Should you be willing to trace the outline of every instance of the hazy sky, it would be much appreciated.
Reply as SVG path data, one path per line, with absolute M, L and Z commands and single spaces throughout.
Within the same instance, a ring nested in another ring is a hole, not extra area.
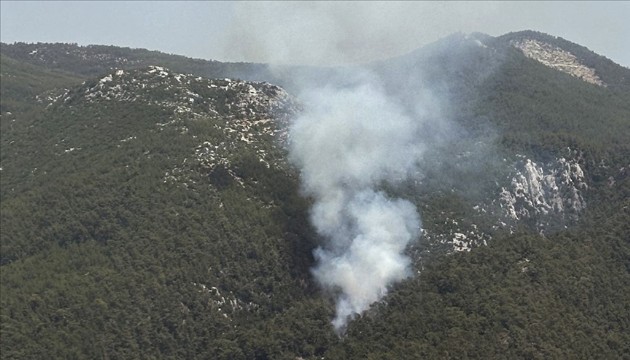
M 322 64 L 360 62 L 402 54 L 455 32 L 481 32 L 496 36 L 512 31 L 532 29 L 558 36 L 582 45 L 625 66 L 630 67 L 630 2 L 568 2 L 321 2 L 276 2 L 110 1 L 2 1 L 0 5 L 0 38 L 2 42 L 73 42 L 81 45 L 98 44 L 145 48 L 194 57 L 217 60 Z

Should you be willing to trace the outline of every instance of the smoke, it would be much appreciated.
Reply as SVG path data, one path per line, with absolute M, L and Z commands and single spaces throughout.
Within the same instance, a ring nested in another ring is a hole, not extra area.
M 424 147 L 418 141 L 421 121 L 413 119 L 403 112 L 401 106 L 389 98 L 374 80 L 366 80 L 359 84 L 344 88 L 329 87 L 310 91 L 301 98 L 307 109 L 295 121 L 290 129 L 290 160 L 300 169 L 304 191 L 314 199 L 311 220 L 318 233 L 328 241 L 314 252 L 317 265 L 313 270 L 314 276 L 323 287 L 337 294 L 334 326 L 338 332 L 343 332 L 348 320 L 361 313 L 387 293 L 388 285 L 410 276 L 410 259 L 403 254 L 407 246 L 419 236 L 420 219 L 414 205 L 406 200 L 393 198 L 377 188 L 384 183 L 395 184 L 413 174 Z
M 412 203 L 384 191 L 385 185 L 391 188 L 419 173 L 419 164 L 427 149 L 446 128 L 440 117 L 440 101 L 426 88 L 421 73 L 404 70 L 384 73 L 375 66 L 311 69 L 303 73 L 289 71 L 288 77 L 304 108 L 289 129 L 289 160 L 299 169 L 304 193 L 314 200 L 309 219 L 323 240 L 321 246 L 314 251 L 316 263 L 312 273 L 317 282 L 336 298 L 336 313 L 333 324 L 338 333 L 343 333 L 349 321 L 386 295 L 391 285 L 411 276 L 411 259 L 404 253 L 411 243 L 418 239 L 421 227 L 420 215 Z M 432 8 L 433 12 L 422 12 L 423 5 L 417 5 L 411 12 L 409 3 L 341 3 L 247 3 L 236 8 L 228 50 L 243 58 L 258 59 L 273 64 L 296 64 L 307 65 L 362 63 L 397 52 L 411 50 L 408 41 L 410 37 L 419 37 L 418 24 L 432 17 L 436 11 L 447 11 L 448 5 Z M 282 75 L 282 65 L 275 71 Z
M 240 2 L 236 4 L 231 25 L 225 38 L 224 58 L 276 64 L 311 65 L 332 65 L 365 63 L 406 53 L 457 31 L 484 31 L 478 25 L 491 24 L 499 19 L 499 2 L 437 2 L 377 1 L 363 2 L 341 1 L 331 2 L 283 1 L 279 2 Z

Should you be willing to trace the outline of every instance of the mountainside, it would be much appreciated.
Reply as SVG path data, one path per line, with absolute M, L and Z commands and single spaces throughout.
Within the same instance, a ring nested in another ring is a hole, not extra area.
M 195 73 L 209 78 L 222 77 L 238 77 L 238 74 L 252 74 L 265 71 L 267 65 L 243 63 L 225 63 L 200 59 L 193 59 L 182 56 L 141 49 L 135 49 L 110 46 L 91 45 L 87 46 L 80 46 L 73 44 L 55 43 L 57 44 L 41 43 L 32 44 L 22 43 L 7 44 L 2 43 L 2 53 L 7 56 L 19 61 L 53 70 L 75 74 L 85 77 L 93 77 L 102 75 L 116 69 L 135 69 L 153 65 L 159 65 L 171 68 L 175 71 Z
M 272 74 L 264 65 L 218 63 L 135 49 L 64 44 L 2 44 L 0 120 L 1 348 L 2 358 L 213 358 L 220 359 L 507 358 L 621 358 L 630 351 L 630 86 L 630 71 L 580 46 L 552 36 L 529 31 L 498 36 L 456 34 L 407 55 L 369 65 L 369 70 L 405 113 L 418 114 L 417 104 L 433 104 L 421 138 L 426 147 L 416 175 L 398 184 L 381 186 L 380 191 L 406 198 L 419 209 L 422 219 L 421 236 L 405 251 L 412 258 L 414 275 L 392 287 L 384 298 L 351 322 L 341 338 L 330 323 L 335 311 L 331 296 L 313 279 L 314 250 L 322 241 L 308 222 L 312 201 L 300 188 L 300 173 L 287 158 L 290 123 L 309 105 L 290 91 L 299 84 L 353 83 L 365 69 L 343 68 L 286 68 Z M 417 83 L 431 84 L 430 94 L 418 90 Z
M 402 57 L 376 64 L 375 69 L 391 92 L 411 108 L 417 103 L 412 90 L 416 83 L 422 81 L 432 84 L 449 108 L 440 114 L 452 120 L 446 140 L 430 151 L 424 170 L 429 174 L 415 193 L 451 192 L 456 189 L 460 199 L 476 214 L 468 213 L 456 222 L 468 221 L 477 214 L 492 214 L 494 224 L 485 228 L 513 230 L 526 223 L 532 229 L 542 231 L 561 228 L 575 221 L 591 201 L 598 203 L 602 192 L 618 190 L 616 179 L 624 179 L 630 156 L 627 144 L 630 131 L 630 96 L 619 87 L 610 86 L 605 90 L 537 61 L 530 61 L 513 42 L 512 37 L 491 38 L 480 34 L 467 35 L 455 34 L 434 44 Z M 471 245 L 484 240 L 491 231 L 481 234 L 476 228 L 460 226 L 449 230 L 450 236 L 438 235 L 444 241 L 453 243 L 455 249 L 469 249 Z M 630 71 L 615 64 L 617 71 L 628 77 Z M 472 236 L 472 244 L 465 242 Z M 436 137 L 445 137 L 436 131 Z M 431 230 L 425 222 L 425 230 Z

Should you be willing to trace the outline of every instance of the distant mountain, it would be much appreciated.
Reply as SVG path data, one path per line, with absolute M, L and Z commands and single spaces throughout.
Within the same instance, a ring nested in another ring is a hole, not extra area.
M 196 59 L 149 50 L 97 45 L 80 46 L 76 44 L 58 43 L 15 43 L 11 44 L 1 43 L 0 47 L 3 55 L 23 63 L 37 66 L 66 75 L 71 74 L 76 77 L 91 78 L 105 75 L 118 69 L 130 70 L 142 68 L 153 65 L 165 67 L 179 73 L 188 73 L 207 78 L 228 78 L 255 81 L 267 81 L 289 87 L 293 86 L 297 78 L 317 79 L 317 75 L 311 73 L 316 70 L 312 67 L 296 66 L 274 66 L 273 68 L 266 64 L 261 64 L 238 62 L 221 62 L 212 60 Z M 318 75 L 323 69 L 317 69 Z
M 0 113 L 20 111 L 27 111 L 31 105 L 36 96 L 42 95 L 47 91 L 76 85 L 83 81 L 81 77 L 65 73 L 61 73 L 37 66 L 31 65 L 3 55 L 0 55 L 1 77 L 2 82 L 0 86 L 2 97 Z
M 351 323 L 342 339 L 337 336 L 330 323 L 335 307 L 311 276 L 314 249 L 320 241 L 308 220 L 311 200 L 300 192 L 299 173 L 287 160 L 287 130 L 292 118 L 306 107 L 295 91 L 299 85 L 352 84 L 366 70 L 357 68 L 269 67 L 263 64 L 220 63 L 137 49 L 66 44 L 2 44 L 0 118 L 1 352 L 3 358 L 213 358 L 217 359 L 512 358 L 620 358 L 630 352 L 630 201 L 630 71 L 578 45 L 549 35 L 527 31 L 496 37 L 480 34 L 455 34 L 403 56 L 370 64 L 366 67 L 405 112 L 416 114 L 418 104 L 436 104 L 425 111 L 449 126 L 426 127 L 422 140 L 428 147 L 416 178 L 381 190 L 407 198 L 422 212 L 422 237 L 408 249 L 417 275 L 393 287 L 385 298 Z
M 20 61 L 54 70 L 90 77 L 100 76 L 116 69 L 131 69 L 145 67 L 151 65 L 159 65 L 171 68 L 175 71 L 195 73 L 209 78 L 228 77 L 237 77 L 236 73 L 243 74 L 265 71 L 266 65 L 260 64 L 238 63 L 224 63 L 216 61 L 191 58 L 149 50 L 97 45 L 80 46 L 76 44 L 60 43 L 18 43 L 8 44 L 2 43 L 2 53 L 7 56 Z

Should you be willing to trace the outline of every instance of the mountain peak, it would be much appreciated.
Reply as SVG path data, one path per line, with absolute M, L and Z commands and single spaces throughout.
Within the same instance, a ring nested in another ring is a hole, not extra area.
M 630 70 L 601 55 L 594 52 L 585 47 L 562 38 L 535 31 L 527 30 L 507 34 L 497 37 L 498 41 L 502 41 L 518 49 L 526 56 L 537 61 L 546 66 L 578 78 L 589 83 L 599 86 L 626 91 L 630 88 Z
M 537 61 L 549 67 L 560 71 L 581 79 L 589 83 L 605 87 L 606 85 L 599 77 L 594 69 L 583 64 L 574 54 L 559 47 L 540 40 L 529 38 L 525 38 L 521 40 L 511 40 L 510 44 L 522 51 L 524 55 Z

